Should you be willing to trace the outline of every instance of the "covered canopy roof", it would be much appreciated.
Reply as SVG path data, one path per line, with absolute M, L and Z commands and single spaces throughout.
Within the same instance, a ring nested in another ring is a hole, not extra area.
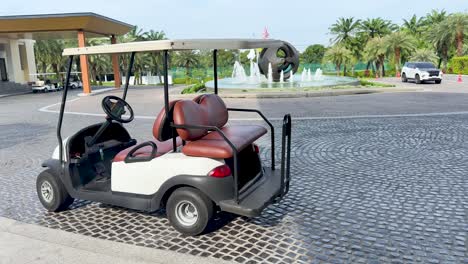
M 117 35 L 121 35 L 125 34 L 131 30 L 132 25 L 93 13 L 67 13 L 63 14 L 52 14 L 30 15 L 8 16 L 0 16 L 0 37 L 3 36 L 13 38 L 31 38 L 35 39 L 54 38 L 76 38 L 76 32 L 80 30 L 85 31 L 91 37 Z
M 283 41 L 270 39 L 266 40 L 262 39 L 179 39 L 177 40 L 169 40 L 147 41 L 136 42 L 96 46 L 80 48 L 68 48 L 63 51 L 63 56 L 74 55 L 107 54 L 156 51 L 169 50 L 192 50 L 215 49 L 249 49 L 275 47 L 279 47 L 283 45 Z

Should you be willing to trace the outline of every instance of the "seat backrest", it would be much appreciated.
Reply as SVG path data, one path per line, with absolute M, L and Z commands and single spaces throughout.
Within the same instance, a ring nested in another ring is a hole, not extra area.
M 177 102 L 174 108 L 173 119 L 174 117 L 174 124 L 179 125 L 194 125 L 209 126 L 208 117 L 207 113 L 203 107 L 195 102 L 191 100 L 184 100 Z M 208 131 L 204 129 L 198 129 L 178 128 L 177 132 L 183 140 L 192 141 L 198 139 L 202 137 L 208 133 Z
M 208 117 L 208 121 L 210 126 L 216 126 L 219 128 L 223 127 L 227 123 L 228 119 L 228 113 L 227 108 L 224 102 L 218 95 L 214 94 L 205 94 L 195 98 L 194 101 L 195 101 L 206 109 Z
M 221 128 L 228 122 L 228 114 L 227 109 L 222 99 L 218 96 L 214 94 L 206 94 L 197 97 L 193 100 L 185 100 L 177 102 L 174 108 L 173 116 L 175 124 L 180 125 L 185 125 L 183 124 L 191 125 L 214 126 Z M 201 138 L 209 132 L 204 129 L 177 129 L 177 132 L 183 140 L 192 141 Z
M 165 107 L 162 108 L 155 121 L 153 127 L 153 135 L 157 140 L 162 142 L 167 140 L 172 139 L 173 135 L 172 127 L 170 125 L 173 116 L 174 108 L 175 104 L 180 100 L 174 100 L 169 103 L 169 115 L 166 115 Z M 177 137 L 178 136 L 176 131 L 175 137 Z

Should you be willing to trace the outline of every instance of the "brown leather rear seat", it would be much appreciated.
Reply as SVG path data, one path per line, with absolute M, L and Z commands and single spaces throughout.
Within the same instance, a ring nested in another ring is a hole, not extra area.
M 224 103 L 220 97 L 214 94 L 207 94 L 195 98 L 194 101 L 186 100 L 177 102 L 174 108 L 174 113 L 173 118 L 176 125 L 191 125 L 215 126 L 221 129 L 226 136 L 235 146 L 238 151 L 240 151 L 251 144 L 260 137 L 268 132 L 264 127 L 256 125 L 246 125 L 224 126 L 228 120 L 228 112 Z M 233 156 L 232 149 L 219 133 L 215 131 L 209 132 L 203 129 L 177 129 L 178 133 L 183 140 L 188 141 L 186 145 L 182 148 L 182 152 L 186 155 L 191 156 L 225 159 Z

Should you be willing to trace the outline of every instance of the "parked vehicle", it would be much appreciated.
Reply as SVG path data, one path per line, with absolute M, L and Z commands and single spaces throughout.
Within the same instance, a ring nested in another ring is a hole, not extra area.
M 64 210 L 76 199 L 94 201 L 137 210 L 152 212 L 165 206 L 168 220 L 177 231 L 189 235 L 197 235 L 205 230 L 210 220 L 217 211 L 225 211 L 249 217 L 259 216 L 268 205 L 279 202 L 288 192 L 290 179 L 291 118 L 289 114 L 284 116 L 282 130 L 281 170 L 276 169 L 274 127 L 260 111 L 255 109 L 228 108 L 218 95 L 217 72 L 217 49 L 248 49 L 283 46 L 283 42 L 278 40 L 212 39 L 198 40 L 169 40 L 127 43 L 81 48 L 64 49 L 63 55 L 69 56 L 68 72 L 60 110 L 57 132 L 58 144 L 51 158 L 43 163 L 44 171 L 39 174 L 36 186 L 39 199 L 46 209 L 54 212 Z M 159 51 L 163 53 L 164 91 L 164 105 L 151 128 L 154 138 L 138 144 L 123 125 L 134 120 L 134 111 L 126 100 L 130 75 L 128 74 L 122 97 L 110 96 L 104 97 L 101 104 L 106 117 L 104 122 L 85 127 L 69 137 L 62 139 L 61 130 L 74 56 L 78 55 L 131 53 L 128 73 L 132 70 L 134 58 L 137 52 L 150 52 Z M 192 100 L 169 100 L 168 63 L 170 50 L 196 50 L 213 49 L 214 81 L 214 94 L 201 94 Z M 255 141 L 269 131 L 262 125 L 226 125 L 230 111 L 258 113 L 269 126 L 271 139 L 270 168 L 263 164 Z
M 52 79 L 49 77 L 57 75 L 54 73 L 40 73 L 36 74 L 30 74 L 31 76 L 35 76 L 38 80 L 30 83 L 33 93 L 41 92 L 45 93 L 55 91 L 61 90 L 61 88 L 58 83 L 58 81 Z
M 437 84 L 441 84 L 443 74 L 441 70 L 436 67 L 433 63 L 427 62 L 408 62 L 404 64 L 401 72 L 401 76 L 402 82 L 408 82 L 408 80 L 414 80 L 418 84 L 422 83 L 426 81 L 433 81 Z

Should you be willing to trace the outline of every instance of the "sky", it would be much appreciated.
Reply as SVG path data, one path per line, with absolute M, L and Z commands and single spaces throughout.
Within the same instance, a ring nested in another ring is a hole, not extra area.
M 434 9 L 444 9 L 449 12 L 468 12 L 468 0 L 356 0 L 352 1 L 340 0 L 289 0 L 283 1 L 269 0 L 184 0 L 114 0 L 110 1 L 88 0 L 73 1 L 53 0 L 23 0 L 19 1 L 7 0 L 2 0 L 3 4 L 0 10 L 0 15 L 14 15 L 80 12 L 92 12 L 113 18 L 130 24 L 139 26 L 145 30 L 163 30 L 169 38 L 249 38 L 254 37 L 261 38 L 263 30 L 267 27 L 271 38 L 282 39 L 290 42 L 300 50 L 304 49 L 309 45 L 317 43 L 327 45 L 331 37 L 328 33 L 328 28 L 340 17 L 354 17 L 360 19 L 379 17 L 401 24 L 403 18 L 409 19 L 413 15 L 422 16 Z

